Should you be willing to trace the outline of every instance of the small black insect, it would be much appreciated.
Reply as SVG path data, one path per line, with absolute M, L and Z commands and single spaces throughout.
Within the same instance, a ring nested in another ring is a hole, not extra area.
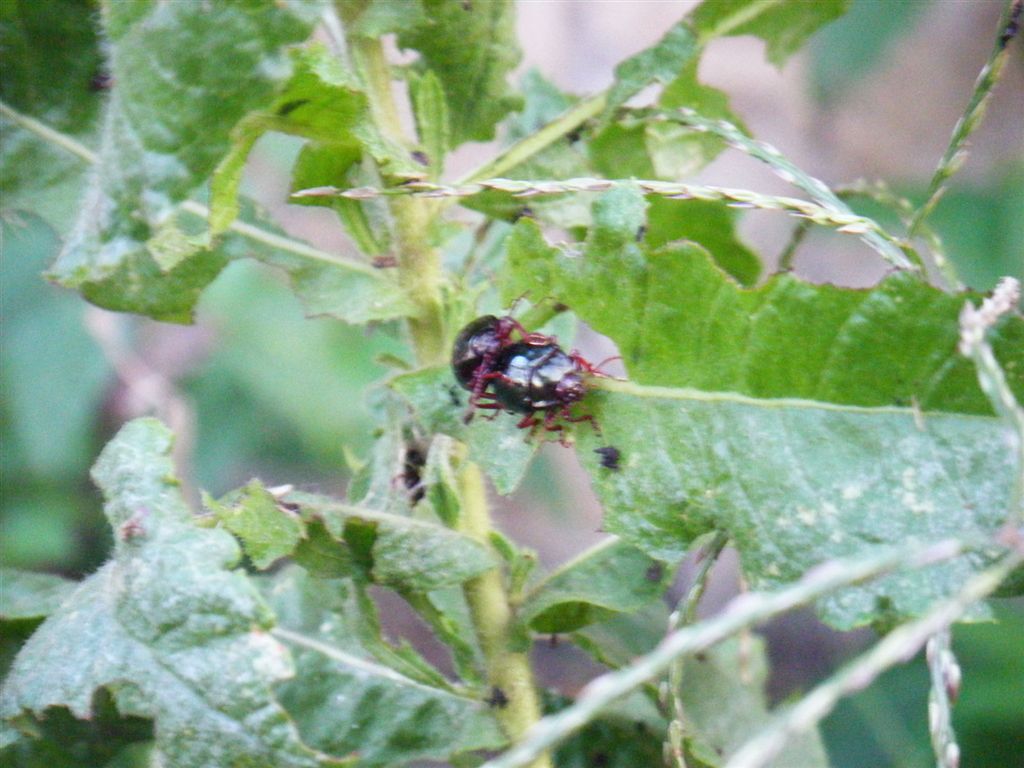
M 664 575 L 664 567 L 659 563 L 654 563 L 645 570 L 645 578 L 647 581 L 657 583 L 661 581 Z
M 620 468 L 620 463 L 621 453 L 617 447 L 609 445 L 594 449 L 594 452 L 600 456 L 600 465 L 603 467 L 612 471 L 618 471 Z
M 414 507 L 425 495 L 426 488 L 422 480 L 422 471 L 426 463 L 426 452 L 415 444 L 409 444 L 405 450 L 402 463 L 402 471 L 399 479 L 409 495 L 410 502 Z
M 497 686 L 493 686 L 489 697 L 484 700 L 491 708 L 503 709 L 508 705 L 509 701 L 503 690 Z

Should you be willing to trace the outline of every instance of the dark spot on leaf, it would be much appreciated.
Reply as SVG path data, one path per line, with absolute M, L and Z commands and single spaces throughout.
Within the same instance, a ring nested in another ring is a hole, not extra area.
M 89 89 L 94 92 L 106 91 L 112 88 L 114 84 L 114 77 L 110 72 L 103 69 L 98 69 L 91 78 L 89 82 Z
M 697 652 L 694 657 L 697 661 L 702 663 L 707 661 L 707 654 L 702 652 Z
M 580 140 L 582 133 L 582 127 L 577 127 L 565 135 L 566 140 L 571 144 L 575 143 Z
M 290 101 L 283 104 L 277 109 L 277 114 L 280 116 L 286 116 L 298 108 L 309 102 L 308 98 Z
M 423 166 L 429 166 L 430 162 L 428 155 L 424 152 L 419 150 L 415 150 L 410 153 L 411 157 L 414 161 Z
M 561 313 L 566 311 L 570 308 L 565 304 L 560 302 L 556 302 L 551 309 L 556 313 Z
M 617 471 L 621 468 L 619 463 L 621 456 L 621 452 L 615 447 L 610 445 L 594 449 L 594 452 L 600 456 L 600 465 L 603 467 L 612 471 Z
M 447 387 L 450 400 L 453 407 L 461 407 L 462 403 L 460 396 L 458 391 L 454 385 Z
M 595 752 L 591 757 L 591 765 L 595 768 L 601 768 L 609 764 L 609 759 L 607 753 L 603 752 Z
M 648 567 L 645 573 L 645 580 L 652 582 L 660 582 L 664 575 L 664 569 L 661 563 L 655 563 Z
M 394 268 L 398 266 L 399 264 L 397 257 L 393 255 L 388 254 L 375 256 L 372 262 L 372 266 L 377 269 Z
M 407 446 L 405 451 L 400 478 L 402 484 L 409 494 L 411 504 L 415 505 L 424 497 L 426 488 L 422 480 L 422 470 L 426 463 L 426 452 L 415 443 Z
M 642 242 L 647 232 L 647 227 L 644 223 L 637 228 L 635 235 L 635 240 L 638 242 Z
M 471 0 L 462 0 L 461 5 L 462 10 L 467 11 L 467 12 L 472 11 L 472 4 Z
M 493 686 L 489 697 L 485 701 L 491 708 L 503 709 L 508 705 L 509 701 L 503 690 L 497 686 Z
M 648 728 L 647 724 L 641 721 L 635 721 L 634 726 L 637 733 L 643 735 L 648 733 Z
M 512 220 L 513 224 L 523 218 L 534 219 L 534 213 L 532 209 L 528 206 L 524 206 L 513 215 Z

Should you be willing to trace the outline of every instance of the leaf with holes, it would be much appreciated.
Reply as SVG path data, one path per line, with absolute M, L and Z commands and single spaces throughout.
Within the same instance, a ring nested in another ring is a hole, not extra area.
M 180 768 L 257 762 L 300 768 L 338 764 L 302 744 L 290 720 L 271 694 L 271 686 L 293 674 L 286 650 L 267 633 L 274 616 L 242 573 L 229 570 L 239 559 L 237 544 L 223 532 L 197 528 L 177 486 L 170 457 L 172 437 L 163 424 L 148 418 L 128 423 L 101 454 L 92 474 L 105 496 L 107 518 L 117 534 L 113 558 L 97 572 L 83 581 L 39 628 L 18 655 L 0 696 L 0 712 L 7 722 L 31 730 L 31 720 L 54 707 L 66 706 L 79 720 L 90 717 L 95 692 L 108 688 L 120 714 L 154 719 L 156 744 L 166 765 Z

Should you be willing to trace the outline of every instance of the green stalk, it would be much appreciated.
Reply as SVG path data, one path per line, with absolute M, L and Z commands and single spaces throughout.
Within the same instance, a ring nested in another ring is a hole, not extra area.
M 445 341 L 446 337 L 441 296 L 442 271 L 440 254 L 430 243 L 430 224 L 434 213 L 429 201 L 405 197 L 395 197 L 388 200 L 396 240 L 399 275 L 402 286 L 419 312 L 407 321 L 418 363 L 423 366 L 438 365 L 446 360 Z M 354 65 L 363 78 L 374 120 L 383 135 L 399 146 L 408 147 L 393 92 L 392 72 L 380 40 L 351 35 L 347 41 Z M 347 27 L 351 26 L 354 8 L 352 3 L 338 2 L 338 10 Z
M 512 650 L 514 616 L 501 569 L 494 568 L 465 583 L 464 592 L 485 659 L 488 684 L 500 690 L 507 703 L 496 707 L 495 714 L 510 740 L 516 743 L 541 717 L 541 708 L 527 652 Z M 462 505 L 458 530 L 489 546 L 491 527 L 482 472 L 475 463 L 465 462 L 460 469 L 457 482 Z M 529 768 L 553 768 L 548 754 L 542 754 L 528 763 Z

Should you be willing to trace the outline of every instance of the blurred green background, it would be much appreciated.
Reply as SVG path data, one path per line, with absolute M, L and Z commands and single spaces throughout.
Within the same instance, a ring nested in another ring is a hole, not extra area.
M 234 262 L 204 295 L 194 328 L 172 327 L 91 308 L 75 295 L 48 285 L 39 277 L 59 249 L 59 236 L 33 212 L 4 210 L 0 322 L 3 332 L 0 354 L 0 561 L 7 566 L 83 576 L 105 559 L 111 542 L 87 468 L 121 423 L 147 409 L 139 394 L 140 377 L 153 376 L 178 405 L 167 412 L 180 418 L 183 469 L 193 495 L 199 487 L 217 495 L 258 475 L 270 484 L 288 483 L 329 493 L 341 492 L 350 474 L 346 457 L 365 457 L 375 430 L 367 393 L 387 371 L 377 358 L 403 351 L 395 327 L 351 328 L 329 319 L 307 319 L 279 274 L 251 262 Z M 908 125 L 934 119 L 936 136 L 947 136 L 991 43 L 1001 3 L 977 2 L 963 40 L 931 37 L 957 25 L 945 3 L 857 0 L 848 15 L 817 36 L 808 51 L 783 73 L 786 88 L 798 93 L 811 125 L 800 138 L 820 153 L 808 155 L 810 165 L 830 182 L 848 181 L 857 156 L 828 160 L 853 104 L 915 69 L 907 60 L 967 45 L 972 55 L 960 55 L 963 77 L 950 83 L 934 117 L 915 115 Z M 1017 112 L 1017 127 L 996 124 L 978 134 L 980 161 L 956 179 L 932 219 L 966 283 L 985 291 L 1004 273 L 1024 277 L 1024 119 L 1020 112 L 1024 45 L 1016 45 L 990 119 Z M 964 687 L 954 718 L 967 768 L 1024 767 L 1024 608 L 1020 601 L 998 601 L 998 623 L 957 627 L 953 643 L 964 670 Z M 843 702 L 823 728 L 836 767 L 933 766 L 926 721 L 927 671 L 919 659 L 886 675 L 872 688 Z M 501 504 L 501 519 L 514 535 L 540 549 L 549 564 L 567 553 L 542 546 L 555 530 L 563 548 L 594 532 L 594 520 L 578 510 L 586 486 L 562 453 L 546 449 L 534 465 L 521 493 Z M 800 624 L 782 621 L 767 631 L 776 665 L 773 693 L 782 700 L 797 693 L 870 641 L 869 632 L 838 640 L 820 625 L 811 635 L 821 641 L 810 649 Z M 648 44 L 685 10 L 668 14 L 661 4 L 608 4 L 575 45 L 598 45 L 602 23 L 621 25 L 637 17 L 650 26 Z M 887 178 L 898 191 L 920 199 L 944 143 L 924 139 L 922 160 Z M 292 142 L 268 141 L 253 164 L 280 186 L 296 149 Z M 568 38 L 581 4 L 550 5 L 551 24 Z M 836 236 L 808 238 L 797 265 L 815 260 L 816 248 L 833 246 Z M 525 37 L 528 66 L 549 70 L 559 61 L 536 58 L 540 45 Z M 249 177 L 249 193 L 265 202 L 279 194 L 268 183 Z M 756 101 L 737 107 L 756 134 L 760 125 Z M 574 657 L 553 655 L 547 664 L 565 667 Z M 761 52 L 751 43 L 749 60 L 761 65 Z M 864 132 L 883 130 L 865 116 Z M 786 135 L 765 137 L 786 148 Z M 887 168 L 881 160 L 863 173 Z M 526 5 L 530 20 L 542 11 Z

